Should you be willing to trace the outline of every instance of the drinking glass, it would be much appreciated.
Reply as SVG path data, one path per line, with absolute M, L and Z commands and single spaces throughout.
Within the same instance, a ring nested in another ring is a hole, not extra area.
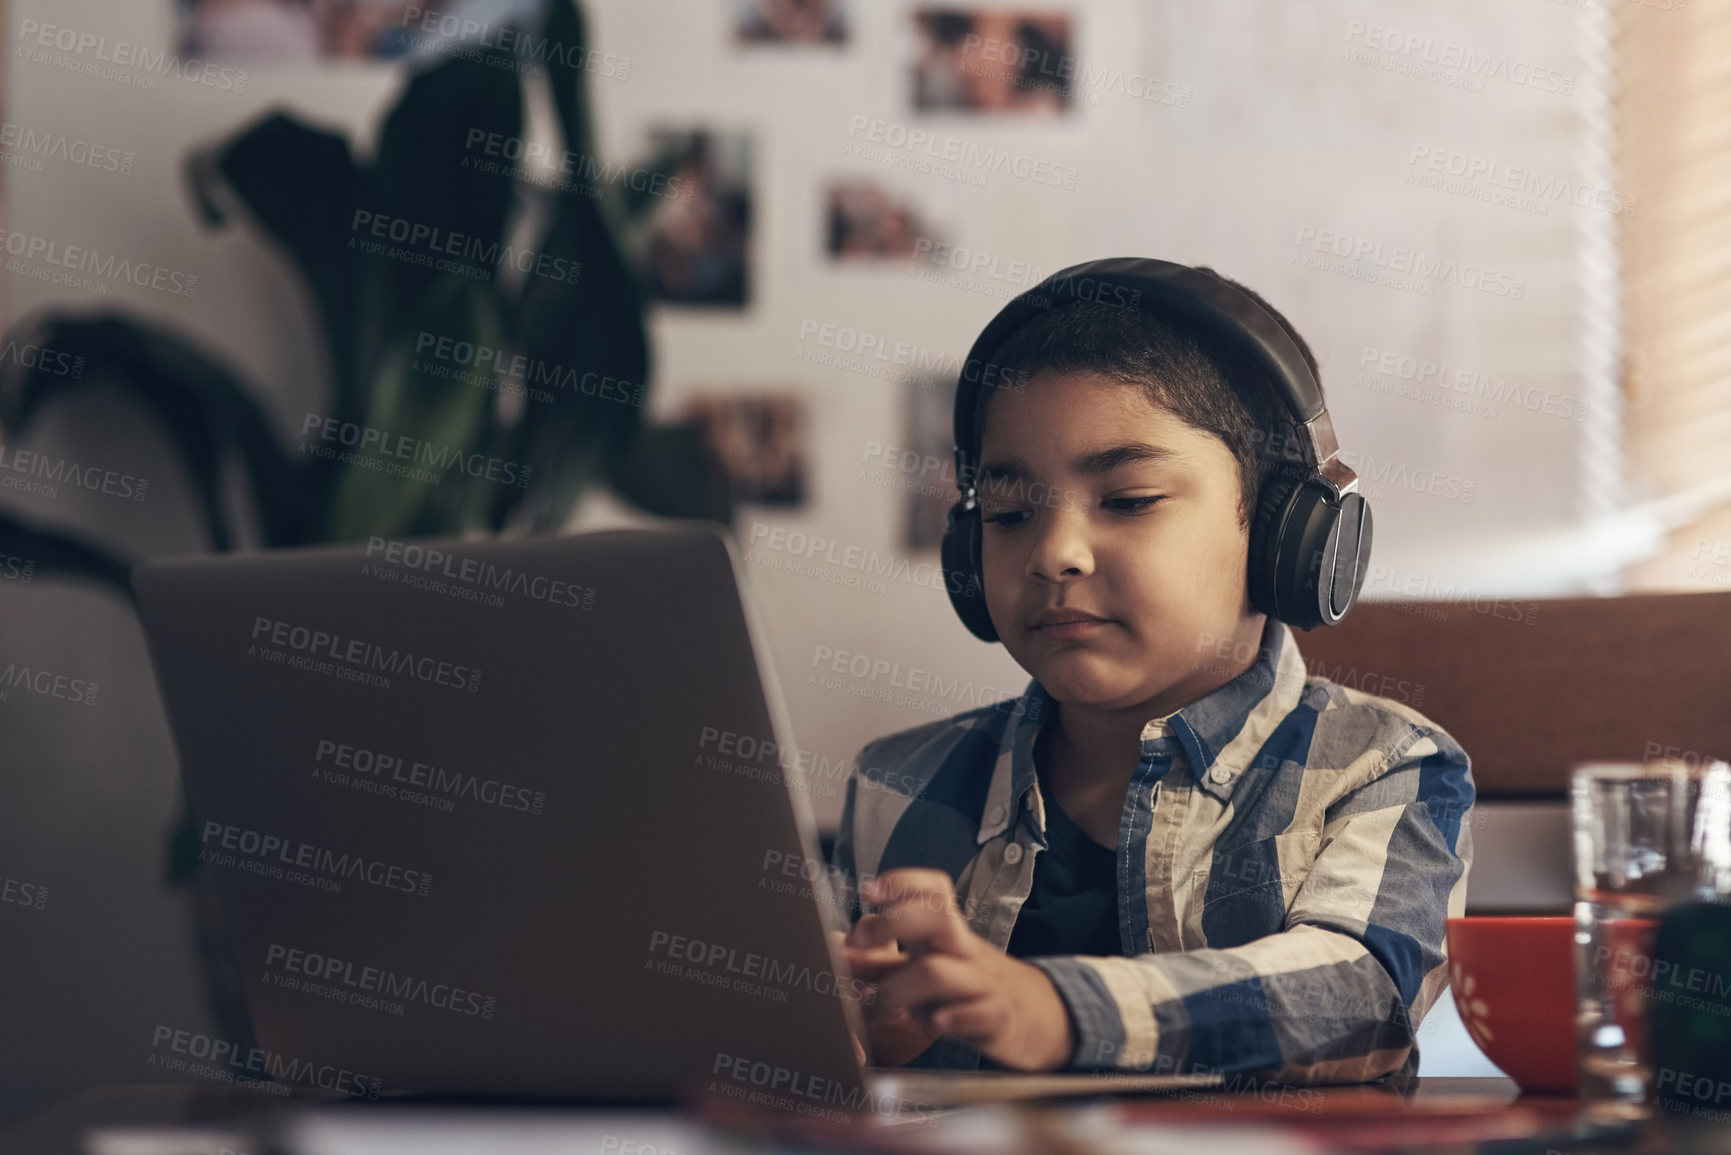
M 1653 1089 L 1653 1063 L 1645 1013 L 1653 988 L 1652 931 L 1659 914 L 1671 904 L 1693 900 L 1717 901 L 1731 895 L 1731 763 L 1710 759 L 1581 763 L 1573 771 L 1571 793 L 1576 876 L 1576 969 L 1578 1004 L 1579 1095 L 1595 1118 L 1626 1119 L 1648 1116 Z

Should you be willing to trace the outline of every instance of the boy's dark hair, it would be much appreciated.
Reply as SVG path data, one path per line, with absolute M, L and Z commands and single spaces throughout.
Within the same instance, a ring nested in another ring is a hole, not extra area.
M 1190 425 L 1219 437 L 1237 460 L 1240 483 L 1240 524 L 1247 527 L 1262 483 L 1272 473 L 1301 461 L 1296 423 L 1265 370 L 1235 344 L 1169 310 L 1118 306 L 1080 299 L 1039 314 L 1015 330 L 991 357 L 1001 381 L 1023 383 L 1040 373 L 1093 372 L 1141 389 L 1147 401 L 1170 411 Z M 1311 350 L 1289 321 L 1255 292 L 1228 278 L 1222 278 L 1262 306 L 1287 331 L 1320 385 L 1320 374 Z M 974 430 L 982 436 L 989 397 L 997 388 L 982 388 Z M 979 460 L 979 443 L 972 447 L 975 462 Z

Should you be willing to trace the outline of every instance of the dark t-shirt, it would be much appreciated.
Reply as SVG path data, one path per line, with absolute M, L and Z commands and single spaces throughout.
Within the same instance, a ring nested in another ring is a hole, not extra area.
M 1036 758 L 1036 769 L 1045 806 L 1048 848 L 1037 856 L 1031 891 L 1019 914 L 1005 952 L 1016 957 L 1080 954 L 1098 956 L 1122 955 L 1118 921 L 1116 852 L 1093 840 L 1057 805 L 1041 758 Z

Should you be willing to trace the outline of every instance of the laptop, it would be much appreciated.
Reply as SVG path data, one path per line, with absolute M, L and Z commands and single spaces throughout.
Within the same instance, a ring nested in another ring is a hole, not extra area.
M 249 1071 L 368 1097 L 439 1094 L 666 1104 L 708 1094 L 811 1113 L 860 1110 L 905 1117 L 907 1108 L 1022 1096 L 1208 1086 L 1208 1077 L 873 1070 L 866 1061 L 860 984 L 831 938 L 848 924 L 826 877 L 786 711 L 732 532 L 714 521 L 674 521 L 655 528 L 507 539 L 395 540 L 149 561 L 134 569 L 135 593 L 182 768 L 185 790 L 256 1040 Z

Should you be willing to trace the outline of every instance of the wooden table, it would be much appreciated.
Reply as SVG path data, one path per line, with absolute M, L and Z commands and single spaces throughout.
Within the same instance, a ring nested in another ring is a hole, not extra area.
M 1382 1084 L 1298 1088 L 1264 1087 L 1074 1101 L 1019 1104 L 1009 1108 L 1015 1142 L 978 1147 L 992 1155 L 1103 1155 L 1113 1147 L 1078 1134 L 1074 1124 L 1080 1111 L 1096 1124 L 1105 1119 L 1134 1128 L 1180 1128 L 1193 1133 L 1195 1150 L 1207 1151 L 1216 1135 L 1220 1145 L 1242 1149 L 1247 1137 L 1265 1128 L 1282 1151 L 1475 1150 L 1480 1143 L 1495 1140 L 1503 1152 L 1559 1150 L 1541 1138 L 1578 1124 L 1582 1112 L 1574 1098 L 1521 1095 L 1510 1079 L 1427 1078 L 1401 1086 Z M 246 1138 L 288 1113 L 340 1101 L 338 1096 L 297 1090 L 288 1095 L 210 1084 L 138 1084 L 91 1087 L 0 1131 L 0 1150 L 60 1155 L 88 1155 L 82 1138 L 94 1128 L 125 1126 L 217 1128 Z M 885 1129 L 797 1119 L 716 1099 L 657 1114 L 729 1134 L 729 1150 L 738 1151 L 740 1139 L 767 1152 L 775 1145 L 795 1145 L 813 1150 L 958 1153 L 952 1137 L 937 1145 L 938 1129 L 926 1124 Z M 584 1107 L 540 1108 L 538 1117 L 592 1122 L 608 1112 Z M 467 1122 L 497 1118 L 517 1108 L 472 1105 L 461 1109 Z M 395 1105 L 355 1103 L 343 1110 L 407 1119 Z M 1651 1138 L 1629 1150 L 1670 1150 L 1672 1144 Z M 574 1148 L 571 1155 L 603 1155 Z M 236 1150 L 256 1151 L 244 1142 Z

